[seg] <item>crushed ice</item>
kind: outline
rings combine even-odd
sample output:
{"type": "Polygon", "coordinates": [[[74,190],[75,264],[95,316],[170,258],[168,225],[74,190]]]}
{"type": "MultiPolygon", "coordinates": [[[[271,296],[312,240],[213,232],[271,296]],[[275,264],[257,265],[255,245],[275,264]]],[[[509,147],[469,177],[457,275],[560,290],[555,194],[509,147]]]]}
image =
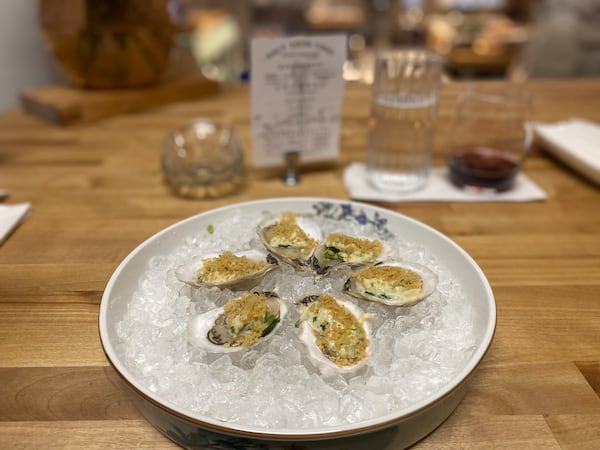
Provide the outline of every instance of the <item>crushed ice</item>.
{"type": "MultiPolygon", "coordinates": [[[[399,410],[430,395],[445,384],[464,366],[474,350],[470,308],[447,268],[439,266],[435,257],[424,247],[392,237],[398,257],[426,265],[439,275],[438,290],[424,301],[412,307],[396,308],[358,300],[340,293],[345,279],[343,272],[315,282],[308,273],[295,272],[289,265],[269,274],[256,289],[274,291],[290,303],[307,295],[326,292],[341,296],[376,315],[371,321],[373,332],[373,352],[366,367],[352,376],[322,377],[307,359],[294,324],[298,317],[294,309],[285,317],[277,335],[247,351],[230,354],[213,354],[190,347],[187,341],[187,324],[190,316],[222,305],[237,294],[212,288],[191,288],[176,280],[173,272],[175,267],[198,254],[245,248],[262,248],[254,227],[265,214],[257,211],[253,216],[235,214],[226,222],[216,224],[187,239],[170,254],[152,258],[123,319],[118,325],[118,353],[134,376],[150,390],[184,409],[219,420],[247,426],[294,429],[328,427],[359,422],[399,410]]],[[[325,233],[336,231],[375,236],[377,230],[372,224],[360,225],[352,221],[339,221],[316,216],[325,233]]]]}

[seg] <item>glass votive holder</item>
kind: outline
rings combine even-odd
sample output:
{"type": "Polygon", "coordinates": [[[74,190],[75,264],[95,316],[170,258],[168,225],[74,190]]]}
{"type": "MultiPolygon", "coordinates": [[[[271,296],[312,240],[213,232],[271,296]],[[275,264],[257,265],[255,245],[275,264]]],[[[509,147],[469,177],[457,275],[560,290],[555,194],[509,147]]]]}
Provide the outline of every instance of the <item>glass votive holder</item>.
{"type": "Polygon", "coordinates": [[[198,119],[192,123],[170,132],[165,139],[161,159],[161,168],[169,185],[176,194],[182,197],[199,199],[220,197],[231,193],[238,189],[243,183],[244,153],[240,138],[232,127],[202,119],[198,119]]]}

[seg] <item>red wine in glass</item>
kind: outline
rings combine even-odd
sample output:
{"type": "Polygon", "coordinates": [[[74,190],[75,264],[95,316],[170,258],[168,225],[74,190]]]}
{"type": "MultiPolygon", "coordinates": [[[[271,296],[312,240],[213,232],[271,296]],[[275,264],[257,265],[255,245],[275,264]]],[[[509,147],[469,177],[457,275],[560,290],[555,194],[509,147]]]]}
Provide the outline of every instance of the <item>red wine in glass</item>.
{"type": "Polygon", "coordinates": [[[469,187],[494,190],[500,192],[510,188],[517,173],[519,168],[519,160],[512,154],[491,148],[485,147],[478,147],[455,152],[447,158],[447,163],[449,170],[450,179],[452,183],[459,187],[469,187]]]}

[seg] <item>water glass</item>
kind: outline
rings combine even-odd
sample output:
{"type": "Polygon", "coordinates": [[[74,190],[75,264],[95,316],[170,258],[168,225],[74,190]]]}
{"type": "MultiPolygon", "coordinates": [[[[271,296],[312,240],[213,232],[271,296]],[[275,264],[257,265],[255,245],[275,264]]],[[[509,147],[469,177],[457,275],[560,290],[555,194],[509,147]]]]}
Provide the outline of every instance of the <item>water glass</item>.
{"type": "Polygon", "coordinates": [[[532,111],[533,95],[520,84],[490,83],[468,86],[458,98],[452,142],[452,148],[447,157],[447,163],[450,180],[458,187],[475,192],[500,192],[510,189],[524,161],[530,147],[531,135],[528,125],[532,111]]]}
{"type": "Polygon", "coordinates": [[[165,140],[161,157],[161,167],[167,181],[175,193],[183,197],[194,198],[212,198],[222,196],[234,192],[243,182],[244,154],[240,138],[232,127],[202,119],[199,119],[168,134],[165,140]]]}
{"type": "Polygon", "coordinates": [[[404,193],[414,191],[423,187],[427,182],[431,160],[433,139],[443,62],[440,56],[426,50],[412,49],[384,51],[376,55],[369,125],[369,136],[367,154],[367,176],[369,183],[377,189],[385,192],[404,193]]]}

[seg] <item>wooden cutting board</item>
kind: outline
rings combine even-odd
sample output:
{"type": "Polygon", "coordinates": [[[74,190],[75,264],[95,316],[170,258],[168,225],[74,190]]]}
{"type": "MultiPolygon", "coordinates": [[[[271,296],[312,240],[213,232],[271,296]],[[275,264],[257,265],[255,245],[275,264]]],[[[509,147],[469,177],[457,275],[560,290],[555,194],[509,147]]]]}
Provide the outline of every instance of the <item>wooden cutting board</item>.
{"type": "Polygon", "coordinates": [[[197,75],[183,78],[165,81],[155,86],[146,88],[107,90],[90,90],[80,89],[63,85],[52,85],[32,88],[24,90],[20,96],[21,103],[25,111],[59,125],[65,125],[96,120],[102,118],[139,111],[169,103],[202,98],[217,93],[220,84],[197,75]]]}

